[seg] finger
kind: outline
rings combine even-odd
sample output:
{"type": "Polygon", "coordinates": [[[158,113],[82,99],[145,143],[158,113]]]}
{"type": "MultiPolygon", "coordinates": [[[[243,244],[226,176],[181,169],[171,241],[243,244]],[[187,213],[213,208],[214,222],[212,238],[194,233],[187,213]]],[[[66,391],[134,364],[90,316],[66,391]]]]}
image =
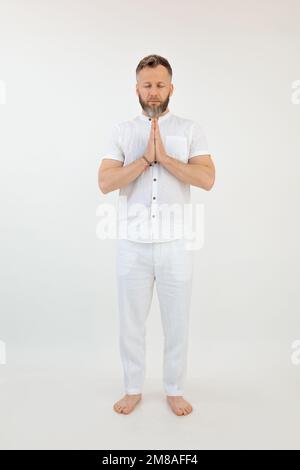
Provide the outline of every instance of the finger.
{"type": "Polygon", "coordinates": [[[152,137],[155,137],[157,132],[157,118],[152,118],[152,122],[151,131],[152,137]]]}
{"type": "Polygon", "coordinates": [[[155,134],[155,130],[153,122],[151,124],[150,136],[151,140],[153,138],[155,134]]]}

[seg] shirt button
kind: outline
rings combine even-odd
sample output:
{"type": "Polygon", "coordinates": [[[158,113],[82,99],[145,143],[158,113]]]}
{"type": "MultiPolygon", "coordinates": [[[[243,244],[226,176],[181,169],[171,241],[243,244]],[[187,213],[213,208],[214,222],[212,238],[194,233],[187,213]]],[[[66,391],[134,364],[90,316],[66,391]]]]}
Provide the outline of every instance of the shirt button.
{"type": "Polygon", "coordinates": [[[153,162],[156,164],[157,164],[157,161],[153,162]]]}
{"type": "Polygon", "coordinates": [[[156,181],[156,178],[154,178],[153,181],[156,181]]]}
{"type": "Polygon", "coordinates": [[[156,198],[157,197],[153,197],[154,201],[156,198]]]}
{"type": "Polygon", "coordinates": [[[156,215],[152,215],[153,219],[155,216],[156,215]]]}

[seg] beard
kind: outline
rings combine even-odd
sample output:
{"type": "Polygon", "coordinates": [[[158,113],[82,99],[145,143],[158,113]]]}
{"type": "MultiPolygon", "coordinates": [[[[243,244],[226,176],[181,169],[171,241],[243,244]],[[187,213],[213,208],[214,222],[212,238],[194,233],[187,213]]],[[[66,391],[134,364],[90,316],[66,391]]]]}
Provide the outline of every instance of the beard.
{"type": "Polygon", "coordinates": [[[169,101],[170,95],[170,93],[168,96],[165,101],[157,103],[152,103],[144,101],[141,97],[139,93],[138,95],[140,104],[145,113],[151,118],[157,117],[161,114],[167,109],[169,101]]]}

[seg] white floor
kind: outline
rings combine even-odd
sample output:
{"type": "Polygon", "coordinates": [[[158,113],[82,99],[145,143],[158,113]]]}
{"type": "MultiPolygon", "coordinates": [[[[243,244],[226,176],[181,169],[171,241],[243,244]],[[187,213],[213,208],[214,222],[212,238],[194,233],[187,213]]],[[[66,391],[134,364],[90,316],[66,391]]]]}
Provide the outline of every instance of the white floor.
{"type": "Polygon", "coordinates": [[[99,369],[92,367],[88,369],[78,368],[29,367],[25,366],[12,367],[7,365],[0,367],[0,449],[178,449],[300,449],[300,366],[280,367],[279,362],[264,367],[256,360],[256,367],[251,367],[251,361],[239,368],[211,367],[203,367],[201,377],[196,379],[188,377],[185,396],[192,404],[195,410],[188,416],[175,416],[167,406],[161,380],[147,378],[142,401],[131,415],[120,415],[113,411],[112,404],[122,396],[122,380],[120,374],[114,378],[101,375],[99,369]]]}

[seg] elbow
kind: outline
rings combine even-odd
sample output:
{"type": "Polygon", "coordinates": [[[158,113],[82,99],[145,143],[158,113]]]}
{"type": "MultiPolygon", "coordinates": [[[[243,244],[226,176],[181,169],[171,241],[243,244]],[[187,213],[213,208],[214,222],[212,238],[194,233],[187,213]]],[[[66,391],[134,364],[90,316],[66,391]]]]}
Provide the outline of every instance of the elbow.
{"type": "Polygon", "coordinates": [[[98,175],[98,186],[100,190],[103,194],[107,194],[109,192],[109,188],[107,187],[107,183],[106,178],[104,178],[103,172],[99,171],[101,170],[99,168],[98,175]]]}
{"type": "Polygon", "coordinates": [[[208,191],[209,191],[213,188],[214,184],[214,182],[211,183],[207,186],[206,186],[205,190],[208,191]]]}
{"type": "Polygon", "coordinates": [[[99,182],[99,187],[100,191],[104,194],[106,194],[110,192],[108,188],[102,183],[100,184],[99,182]]]}
{"type": "Polygon", "coordinates": [[[107,194],[109,191],[104,188],[102,187],[104,186],[99,186],[100,190],[103,194],[107,194]]]}
{"type": "Polygon", "coordinates": [[[98,181],[98,186],[100,190],[103,194],[107,194],[109,191],[109,190],[105,182],[102,178],[99,178],[98,181]]]}
{"type": "Polygon", "coordinates": [[[213,174],[212,177],[211,177],[209,182],[207,186],[206,184],[205,190],[207,191],[209,191],[213,188],[215,181],[215,174],[213,174]]]}

